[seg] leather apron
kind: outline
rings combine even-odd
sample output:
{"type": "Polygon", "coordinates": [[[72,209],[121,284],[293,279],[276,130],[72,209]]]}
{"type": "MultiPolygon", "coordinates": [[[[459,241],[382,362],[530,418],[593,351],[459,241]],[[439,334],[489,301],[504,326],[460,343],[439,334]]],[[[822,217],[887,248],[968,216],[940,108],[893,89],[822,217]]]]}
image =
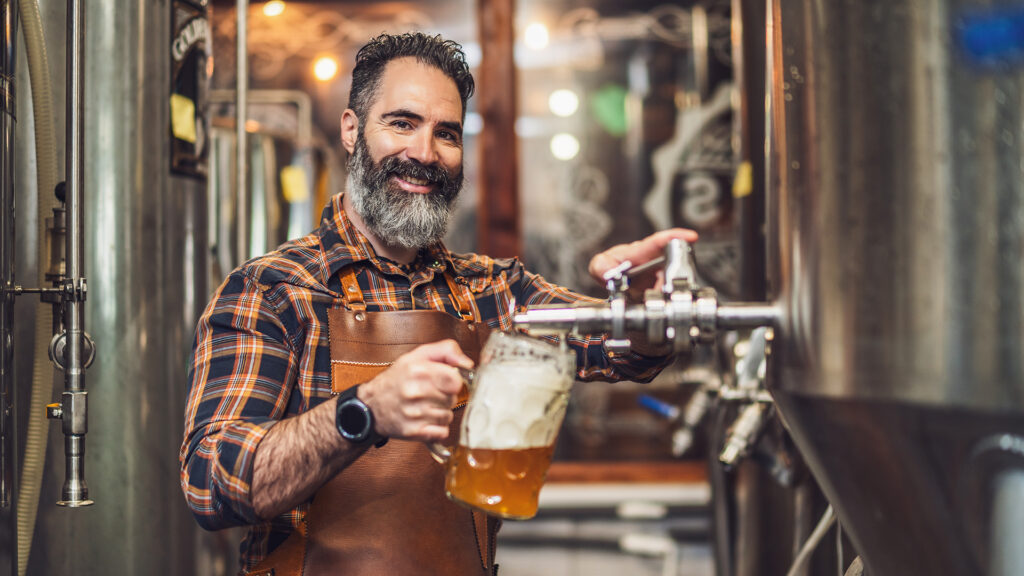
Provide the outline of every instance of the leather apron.
{"type": "MultiPolygon", "coordinates": [[[[381,448],[372,447],[317,491],[299,528],[249,574],[283,576],[340,574],[346,576],[415,575],[488,575],[494,573],[494,546],[500,520],[452,503],[444,493],[444,467],[436,462],[422,442],[392,439],[381,448]]],[[[448,274],[444,275],[462,320],[436,310],[367,312],[353,268],[340,272],[346,307],[328,310],[332,395],[369,380],[387,368],[395,359],[420,345],[448,338],[455,338],[466,355],[476,362],[490,329],[474,317],[468,287],[456,285],[448,274]]],[[[457,403],[449,437],[456,438],[466,398],[464,394],[457,403]]]]}

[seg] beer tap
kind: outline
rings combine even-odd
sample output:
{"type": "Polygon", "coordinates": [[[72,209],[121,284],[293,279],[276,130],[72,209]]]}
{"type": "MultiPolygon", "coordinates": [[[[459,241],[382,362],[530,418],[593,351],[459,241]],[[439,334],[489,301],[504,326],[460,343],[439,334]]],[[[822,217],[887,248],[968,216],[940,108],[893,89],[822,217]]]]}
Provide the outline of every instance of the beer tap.
{"type": "Polygon", "coordinates": [[[688,352],[694,345],[713,342],[718,331],[774,325],[779,311],[772,304],[733,302],[721,304],[714,288],[697,286],[692,247],[684,240],[674,239],[667,245],[663,256],[649,262],[636,266],[627,261],[608,271],[604,277],[609,294],[607,304],[574,306],[532,306],[515,315],[514,324],[530,333],[548,335],[569,332],[580,334],[608,334],[605,345],[611,353],[628,352],[631,344],[626,332],[643,333],[651,345],[670,345],[675,353],[688,352]],[[629,279],[662,264],[664,268],[664,281],[659,288],[646,290],[642,304],[627,304],[629,279]]]}
{"type": "Polygon", "coordinates": [[[637,266],[627,260],[603,275],[609,295],[606,304],[573,306],[532,306],[515,316],[514,324],[532,334],[549,334],[570,332],[578,334],[608,334],[604,345],[612,354],[628,352],[631,344],[626,332],[643,333],[651,345],[670,345],[674,353],[687,353],[695,346],[714,342],[718,333],[725,330],[754,329],[747,353],[736,366],[736,386],[700,387],[686,408],[655,406],[650,400],[647,407],[681,424],[673,438],[673,453],[682,455],[692,443],[693,431],[707,412],[714,396],[720,401],[735,402],[742,406],[718,458],[729,468],[750,452],[770,414],[772,399],[763,386],[763,367],[771,331],[779,315],[778,309],[770,303],[720,302],[715,289],[698,284],[692,246],[683,240],[675,239],[666,244],[663,256],[637,266]],[[628,304],[626,299],[631,279],[658,266],[664,266],[664,280],[658,287],[645,291],[642,304],[628,304]]]}

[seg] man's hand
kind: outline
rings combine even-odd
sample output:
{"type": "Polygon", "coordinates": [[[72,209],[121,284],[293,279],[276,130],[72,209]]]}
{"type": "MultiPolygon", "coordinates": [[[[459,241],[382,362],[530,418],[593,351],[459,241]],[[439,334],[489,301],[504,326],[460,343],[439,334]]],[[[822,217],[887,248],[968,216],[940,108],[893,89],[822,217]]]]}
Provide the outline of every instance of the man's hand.
{"type": "Polygon", "coordinates": [[[448,435],[448,427],[453,417],[451,410],[463,386],[463,380],[457,368],[472,368],[473,361],[464,354],[454,340],[444,340],[419,347],[401,356],[386,370],[370,381],[358,387],[358,397],[372,409],[378,433],[388,437],[429,442],[444,440],[448,435]]]}
{"type": "MultiPolygon", "coordinates": [[[[693,230],[674,228],[657,232],[643,239],[626,244],[616,245],[594,256],[589,263],[589,274],[604,285],[603,274],[627,260],[637,266],[663,255],[665,246],[673,239],[679,238],[688,242],[696,242],[698,235],[693,230]]],[[[663,277],[662,268],[644,273],[637,277],[630,277],[629,299],[636,302],[642,301],[644,291],[657,286],[663,277]]]]}

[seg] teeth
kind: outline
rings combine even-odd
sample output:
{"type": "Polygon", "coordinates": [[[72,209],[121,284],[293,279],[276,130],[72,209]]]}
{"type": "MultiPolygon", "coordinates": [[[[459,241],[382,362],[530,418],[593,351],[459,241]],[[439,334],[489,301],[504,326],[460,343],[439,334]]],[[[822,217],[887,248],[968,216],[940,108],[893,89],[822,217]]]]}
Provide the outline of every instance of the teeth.
{"type": "Polygon", "coordinates": [[[428,184],[428,180],[416,178],[409,176],[405,176],[404,178],[406,181],[415,185],[424,186],[428,184]]]}

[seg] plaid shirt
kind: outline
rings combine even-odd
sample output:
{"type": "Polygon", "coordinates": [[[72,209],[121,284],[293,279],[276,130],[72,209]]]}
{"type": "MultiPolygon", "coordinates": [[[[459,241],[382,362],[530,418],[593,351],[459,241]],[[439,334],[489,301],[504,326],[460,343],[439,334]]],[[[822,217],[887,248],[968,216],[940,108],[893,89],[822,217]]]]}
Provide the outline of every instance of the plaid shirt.
{"type": "MultiPolygon", "coordinates": [[[[327,310],[344,304],[338,270],[354,265],[368,311],[431,309],[458,315],[443,273],[447,272],[472,293],[474,312],[491,328],[512,330],[512,300],[522,306],[553,303],[597,302],[552,284],[526,271],[516,259],[497,260],[478,255],[456,255],[439,244],[421,251],[416,260],[406,267],[377,256],[368,240],[351,223],[343,210],[340,193],[324,209],[320,227],[308,236],[286,243],[268,255],[251,260],[232,272],[219,288],[198,322],[191,361],[183,443],[180,450],[181,484],[188,504],[202,527],[212,530],[245,524],[251,528],[240,549],[243,570],[253,567],[286,538],[303,519],[308,503],[268,521],[255,514],[250,490],[256,446],[277,421],[303,413],[331,397],[327,310]]],[[[570,339],[577,354],[580,380],[651,380],[667,361],[630,354],[610,358],[602,352],[602,338],[570,339]]]]}

